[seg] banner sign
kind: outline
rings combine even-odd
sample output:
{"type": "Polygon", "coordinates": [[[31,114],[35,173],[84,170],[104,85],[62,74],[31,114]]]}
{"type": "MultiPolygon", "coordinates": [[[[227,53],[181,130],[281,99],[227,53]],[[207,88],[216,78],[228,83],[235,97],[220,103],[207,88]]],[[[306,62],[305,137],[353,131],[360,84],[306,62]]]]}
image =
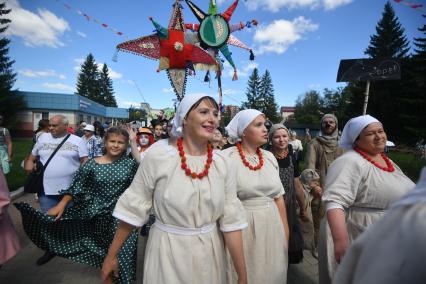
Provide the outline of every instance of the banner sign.
{"type": "Polygon", "coordinates": [[[336,81],[339,82],[366,81],[394,80],[397,80],[401,78],[401,69],[398,60],[394,59],[385,59],[381,60],[371,59],[347,59],[339,61],[340,63],[336,81]]]}

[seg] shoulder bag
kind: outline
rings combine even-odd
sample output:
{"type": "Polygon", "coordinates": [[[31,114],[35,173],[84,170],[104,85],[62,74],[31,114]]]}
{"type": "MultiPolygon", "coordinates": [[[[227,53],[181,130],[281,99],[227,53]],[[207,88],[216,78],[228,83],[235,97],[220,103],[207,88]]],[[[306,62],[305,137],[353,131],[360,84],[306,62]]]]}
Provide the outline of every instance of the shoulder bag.
{"type": "Polygon", "coordinates": [[[40,193],[44,192],[43,182],[44,172],[49,163],[53,157],[66,141],[70,136],[70,134],[69,133],[57,147],[55,150],[50,156],[45,165],[43,165],[38,159],[36,162],[36,169],[29,174],[25,182],[24,187],[24,192],[27,193],[40,193]]]}

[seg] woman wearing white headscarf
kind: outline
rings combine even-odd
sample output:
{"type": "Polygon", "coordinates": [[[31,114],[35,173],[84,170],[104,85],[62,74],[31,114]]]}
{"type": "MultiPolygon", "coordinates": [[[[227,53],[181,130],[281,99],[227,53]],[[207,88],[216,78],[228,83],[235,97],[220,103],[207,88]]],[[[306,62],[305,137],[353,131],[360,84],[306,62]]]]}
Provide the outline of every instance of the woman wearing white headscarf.
{"type": "Polygon", "coordinates": [[[147,220],[152,206],[157,220],[151,228],[145,254],[143,283],[201,283],[222,284],[226,283],[226,257],[224,241],[229,251],[238,274],[238,283],[246,283],[246,275],[241,230],[247,226],[244,210],[236,195],[236,189],[234,169],[220,153],[214,153],[209,143],[217,126],[218,120],[218,106],[213,98],[197,95],[185,97],[180,103],[174,119],[172,133],[177,139],[159,144],[150,148],[141,164],[131,185],[120,198],[112,215],[121,220],[102,269],[102,276],[105,282],[110,283],[112,274],[117,275],[117,254],[133,227],[141,227],[147,220]]]}
{"type": "MultiPolygon", "coordinates": [[[[231,121],[226,128],[230,137],[239,141],[235,146],[222,151],[225,155],[229,157],[236,170],[234,178],[237,183],[237,194],[247,212],[248,229],[243,231],[244,254],[246,259],[248,282],[250,284],[266,283],[270,284],[287,283],[287,270],[288,260],[287,255],[289,231],[285,206],[283,198],[284,189],[279,176],[278,165],[277,161],[271,152],[259,148],[267,142],[268,134],[265,124],[265,117],[260,111],[249,109],[239,112],[231,121]]],[[[227,265],[228,283],[236,283],[236,278],[231,263],[227,265]]]]}
{"type": "Polygon", "coordinates": [[[371,116],[366,115],[353,118],[347,122],[343,130],[340,142],[340,147],[349,150],[331,164],[327,174],[323,199],[327,213],[321,225],[319,248],[319,277],[320,283],[331,283],[338,265],[343,258],[346,250],[353,241],[371,225],[375,223],[381,218],[392,203],[414,187],[414,183],[383,153],[387,141],[387,137],[382,125],[378,120],[371,116]]]}
{"type": "Polygon", "coordinates": [[[424,284],[426,277],[426,271],[424,268],[424,261],[426,257],[426,244],[425,240],[426,224],[426,166],[422,171],[420,179],[415,189],[411,191],[391,207],[383,219],[366,232],[352,244],[338,268],[333,283],[340,284],[359,284],[363,283],[386,284],[398,284],[402,283],[419,284],[424,284]]]}

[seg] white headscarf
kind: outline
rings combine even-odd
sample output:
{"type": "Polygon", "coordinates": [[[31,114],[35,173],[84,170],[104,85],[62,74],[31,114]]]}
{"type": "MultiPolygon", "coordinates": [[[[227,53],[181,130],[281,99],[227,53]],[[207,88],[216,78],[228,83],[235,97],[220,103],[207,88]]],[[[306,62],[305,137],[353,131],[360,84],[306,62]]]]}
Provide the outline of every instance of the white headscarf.
{"type": "Polygon", "coordinates": [[[258,116],[262,114],[260,111],[253,109],[247,109],[238,112],[225,128],[228,133],[229,136],[234,139],[240,139],[244,131],[249,124],[258,116]]]}
{"type": "Polygon", "coordinates": [[[369,115],[363,115],[365,116],[360,116],[353,118],[348,121],[344,127],[340,141],[339,145],[340,147],[345,149],[349,149],[353,148],[354,144],[355,141],[364,128],[368,126],[368,125],[372,123],[378,122],[381,123],[377,119],[369,115]]]}
{"type": "Polygon", "coordinates": [[[197,102],[201,99],[205,97],[211,97],[204,94],[194,94],[192,95],[188,95],[183,98],[178,107],[172,122],[172,127],[171,134],[176,137],[182,137],[183,135],[183,121],[191,107],[197,102]]]}

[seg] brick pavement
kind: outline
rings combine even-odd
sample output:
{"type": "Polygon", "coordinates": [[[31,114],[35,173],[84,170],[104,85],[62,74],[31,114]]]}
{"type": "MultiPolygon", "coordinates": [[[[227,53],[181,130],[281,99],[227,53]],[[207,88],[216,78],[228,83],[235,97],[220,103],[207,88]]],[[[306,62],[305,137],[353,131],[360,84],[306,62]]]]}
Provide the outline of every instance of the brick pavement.
{"type": "MultiPolygon", "coordinates": [[[[98,269],[88,266],[79,264],[63,258],[57,257],[52,260],[48,263],[42,266],[36,266],[35,262],[43,253],[26,236],[23,230],[19,212],[12,206],[9,211],[15,226],[22,245],[22,250],[14,257],[0,268],[0,283],[5,284],[34,284],[32,283],[55,284],[63,283],[70,284],[96,284],[101,283],[98,269]]],[[[318,272],[316,259],[311,256],[310,252],[306,251],[304,261],[300,264],[290,265],[288,273],[288,284],[313,284],[318,283],[318,272]]],[[[138,245],[137,283],[141,283],[143,260],[143,245],[147,238],[140,238],[138,245]]],[[[13,202],[22,201],[38,206],[34,202],[34,196],[29,194],[20,197],[13,202]]]]}

